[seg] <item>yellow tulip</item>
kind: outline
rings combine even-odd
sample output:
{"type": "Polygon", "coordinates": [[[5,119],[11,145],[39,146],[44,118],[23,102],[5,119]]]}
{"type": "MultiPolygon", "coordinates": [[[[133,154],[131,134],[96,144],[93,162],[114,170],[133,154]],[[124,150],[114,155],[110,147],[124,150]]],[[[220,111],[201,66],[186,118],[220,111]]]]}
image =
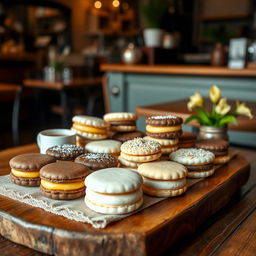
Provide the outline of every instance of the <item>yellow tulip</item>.
{"type": "Polygon", "coordinates": [[[216,113],[220,114],[221,115],[225,115],[230,111],[231,107],[228,103],[227,105],[227,100],[226,98],[222,98],[222,100],[221,98],[218,104],[215,108],[216,113]]]}
{"type": "Polygon", "coordinates": [[[194,107],[198,106],[202,106],[203,104],[203,96],[202,98],[201,94],[197,93],[194,93],[194,95],[190,96],[190,100],[187,105],[188,109],[191,111],[194,107]]]}
{"type": "Polygon", "coordinates": [[[236,104],[236,113],[239,114],[247,116],[251,119],[253,118],[253,116],[251,112],[251,109],[246,106],[245,103],[239,103],[239,101],[237,101],[236,104]]]}
{"type": "Polygon", "coordinates": [[[221,96],[221,90],[215,85],[213,85],[210,89],[210,98],[213,103],[217,103],[219,100],[221,96]]]}

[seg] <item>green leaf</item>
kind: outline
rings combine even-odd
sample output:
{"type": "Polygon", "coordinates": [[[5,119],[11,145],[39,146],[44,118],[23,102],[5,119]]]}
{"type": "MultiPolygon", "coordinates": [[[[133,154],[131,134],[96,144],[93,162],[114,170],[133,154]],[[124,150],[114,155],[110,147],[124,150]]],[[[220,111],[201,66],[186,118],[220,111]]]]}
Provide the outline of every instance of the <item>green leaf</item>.
{"type": "Polygon", "coordinates": [[[218,124],[221,128],[222,127],[229,123],[237,124],[236,118],[232,115],[227,115],[225,116],[221,119],[220,120],[218,124]]]}
{"type": "Polygon", "coordinates": [[[198,116],[192,115],[188,117],[185,121],[185,123],[188,123],[192,121],[193,120],[197,120],[200,124],[200,118],[199,120],[198,116]]]}
{"type": "Polygon", "coordinates": [[[201,121],[201,124],[207,125],[211,125],[211,120],[209,119],[209,115],[207,111],[203,109],[199,108],[195,110],[197,114],[197,115],[201,121]]]}

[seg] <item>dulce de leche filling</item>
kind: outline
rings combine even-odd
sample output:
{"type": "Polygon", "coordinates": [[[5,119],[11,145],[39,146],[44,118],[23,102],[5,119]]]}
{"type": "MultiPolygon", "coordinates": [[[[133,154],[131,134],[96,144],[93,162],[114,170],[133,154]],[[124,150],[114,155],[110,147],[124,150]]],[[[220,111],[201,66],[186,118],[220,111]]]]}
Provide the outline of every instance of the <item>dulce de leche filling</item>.
{"type": "Polygon", "coordinates": [[[40,176],[39,171],[39,170],[30,171],[26,171],[16,170],[12,168],[11,171],[12,174],[17,177],[32,178],[36,178],[40,176]]]}
{"type": "Polygon", "coordinates": [[[66,183],[57,183],[51,182],[41,179],[41,186],[47,189],[54,190],[65,190],[63,191],[70,190],[74,190],[82,188],[85,186],[83,181],[66,183]]]}
{"type": "Polygon", "coordinates": [[[73,129],[74,128],[82,132],[90,133],[99,134],[106,134],[106,130],[105,128],[101,128],[83,125],[83,124],[74,123],[73,125],[73,129]]]}
{"type": "Polygon", "coordinates": [[[147,124],[146,129],[147,131],[152,133],[156,133],[171,132],[177,131],[181,130],[181,126],[176,126],[164,127],[160,127],[148,125],[147,124]]]}

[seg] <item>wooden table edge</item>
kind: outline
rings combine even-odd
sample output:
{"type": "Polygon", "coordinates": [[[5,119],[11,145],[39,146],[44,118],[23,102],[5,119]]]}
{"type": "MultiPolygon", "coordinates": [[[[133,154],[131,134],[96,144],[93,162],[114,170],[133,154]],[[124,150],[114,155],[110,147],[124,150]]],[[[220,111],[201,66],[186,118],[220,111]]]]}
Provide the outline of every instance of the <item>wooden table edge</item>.
{"type": "MultiPolygon", "coordinates": [[[[64,240],[67,245],[71,251],[74,244],[80,248],[90,236],[90,243],[86,243],[83,249],[92,253],[87,255],[99,255],[93,253],[92,248],[99,244],[104,245],[104,249],[111,251],[112,255],[115,255],[115,248],[121,248],[125,244],[131,244],[126,250],[125,255],[130,255],[136,253],[136,255],[155,255],[170,247],[176,240],[180,239],[180,235],[173,238],[174,240],[161,241],[162,245],[160,249],[158,247],[156,237],[162,237],[158,234],[164,233],[169,234],[174,232],[170,231],[175,223],[174,219],[167,220],[162,223],[162,227],[158,227],[147,233],[135,232],[126,233],[118,232],[104,232],[104,230],[86,231],[87,232],[64,230],[58,228],[49,226],[30,223],[20,219],[6,212],[1,210],[0,215],[1,219],[0,226],[1,235],[17,243],[20,243],[36,250],[52,254],[57,252],[52,249],[62,252],[58,255],[65,255],[65,251],[61,251],[61,246],[64,240]],[[13,234],[9,233],[13,230],[17,230],[13,234]],[[42,229],[37,234],[38,227],[42,229]],[[6,228],[9,224],[12,228],[6,228]],[[33,245],[29,244],[33,241],[33,245]],[[45,246],[47,242],[49,246],[45,246]]],[[[229,179],[225,180],[220,186],[216,187],[208,193],[200,200],[201,204],[198,206],[194,204],[194,206],[180,213],[179,218],[186,218],[186,214],[192,211],[196,211],[197,207],[201,207],[202,201],[209,199],[209,195],[216,191],[223,189],[227,190],[225,194],[226,198],[218,209],[208,213],[205,218],[201,218],[197,224],[193,231],[206,219],[227,203],[235,192],[248,180],[250,167],[248,162],[244,161],[244,166],[240,169],[231,175],[229,179]],[[226,188],[230,182],[234,182],[234,185],[231,190],[226,188]]],[[[148,211],[149,207],[144,210],[148,211]]],[[[151,207],[157,207],[157,205],[151,207]]]]}

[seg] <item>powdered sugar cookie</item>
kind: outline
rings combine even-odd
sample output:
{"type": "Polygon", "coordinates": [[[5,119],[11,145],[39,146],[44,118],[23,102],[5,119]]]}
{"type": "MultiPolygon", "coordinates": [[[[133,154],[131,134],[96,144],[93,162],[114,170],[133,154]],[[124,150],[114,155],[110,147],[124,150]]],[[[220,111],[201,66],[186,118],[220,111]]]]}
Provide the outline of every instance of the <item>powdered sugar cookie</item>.
{"type": "Polygon", "coordinates": [[[57,160],[68,161],[74,161],[74,159],[85,152],[85,151],[84,147],[77,146],[72,144],[61,144],[63,145],[58,145],[51,147],[47,149],[46,154],[52,156],[57,160]]]}
{"type": "Polygon", "coordinates": [[[118,167],[118,161],[116,157],[106,153],[86,153],[79,156],[75,159],[75,162],[78,163],[82,164],[86,166],[92,171],[100,170],[101,169],[114,167],[118,167]]]}

